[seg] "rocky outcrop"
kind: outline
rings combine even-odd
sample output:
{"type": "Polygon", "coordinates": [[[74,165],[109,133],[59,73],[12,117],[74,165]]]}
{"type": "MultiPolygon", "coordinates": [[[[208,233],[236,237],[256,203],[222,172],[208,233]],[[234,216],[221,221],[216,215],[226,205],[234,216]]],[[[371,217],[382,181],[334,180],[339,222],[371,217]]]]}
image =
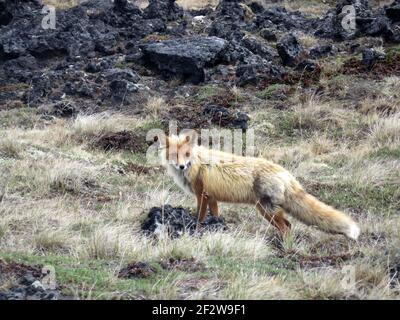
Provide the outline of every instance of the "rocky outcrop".
{"type": "Polygon", "coordinates": [[[145,63],[150,67],[155,67],[159,70],[165,73],[179,76],[193,83],[198,83],[205,80],[205,68],[214,66],[220,62],[227,47],[228,43],[223,39],[216,37],[192,37],[173,40],[168,40],[155,43],[146,44],[141,46],[144,56],[145,63]]]}
{"type": "Polygon", "coordinates": [[[304,54],[304,49],[297,37],[291,34],[288,34],[278,41],[277,46],[277,50],[280,57],[284,65],[293,66],[300,62],[300,60],[304,54]]]}

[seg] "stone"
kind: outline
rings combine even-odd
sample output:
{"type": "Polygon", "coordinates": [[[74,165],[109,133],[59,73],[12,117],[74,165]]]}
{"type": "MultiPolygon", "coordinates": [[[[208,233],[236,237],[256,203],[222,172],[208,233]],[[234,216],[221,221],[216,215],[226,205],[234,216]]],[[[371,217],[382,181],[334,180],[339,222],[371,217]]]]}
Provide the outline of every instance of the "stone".
{"type": "Polygon", "coordinates": [[[227,47],[227,42],[223,39],[215,37],[206,37],[198,36],[196,37],[190,37],[172,40],[168,40],[155,43],[145,44],[141,46],[143,53],[143,58],[147,66],[154,67],[159,70],[170,75],[177,75],[193,83],[199,83],[205,80],[205,68],[214,66],[219,63],[227,47]]]}

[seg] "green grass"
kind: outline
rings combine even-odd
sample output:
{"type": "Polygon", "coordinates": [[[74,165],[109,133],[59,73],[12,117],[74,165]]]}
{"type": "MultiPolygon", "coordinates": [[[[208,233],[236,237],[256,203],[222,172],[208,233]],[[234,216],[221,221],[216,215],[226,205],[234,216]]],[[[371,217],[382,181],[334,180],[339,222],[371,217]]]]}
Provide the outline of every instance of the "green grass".
{"type": "MultiPolygon", "coordinates": [[[[63,294],[70,296],[78,295],[82,299],[88,298],[95,299],[110,299],[114,298],[132,299],[144,296],[150,298],[152,294],[156,294],[165,289],[163,280],[173,281],[179,279],[185,279],[187,276],[186,272],[165,270],[160,266],[158,262],[149,262],[156,272],[147,278],[123,279],[116,277],[120,266],[117,262],[113,262],[97,259],[95,260],[75,259],[69,256],[55,255],[48,254],[44,256],[31,254],[3,252],[0,256],[4,261],[22,263],[29,265],[44,266],[49,265],[55,267],[57,285],[62,289],[63,294]]],[[[210,274],[202,272],[191,274],[197,276],[210,276],[210,274]]]]}
{"type": "Polygon", "coordinates": [[[286,86],[279,84],[273,84],[260,91],[255,94],[258,98],[263,99],[267,99],[271,97],[274,93],[286,86]]]}
{"type": "Polygon", "coordinates": [[[201,87],[200,88],[196,96],[196,99],[200,101],[203,101],[208,99],[218,94],[218,88],[215,87],[210,85],[205,85],[201,87]]]}
{"type": "Polygon", "coordinates": [[[390,148],[386,146],[379,149],[373,151],[370,155],[371,159],[380,158],[384,159],[391,158],[400,159],[400,147],[394,148],[390,148]]]}
{"type": "Polygon", "coordinates": [[[368,211],[376,214],[380,214],[384,215],[389,214],[396,214],[400,209],[400,196],[398,187],[394,185],[372,186],[366,186],[362,188],[349,184],[340,184],[340,183],[333,186],[324,185],[316,187],[308,191],[319,198],[320,200],[340,209],[349,209],[360,210],[364,212],[368,211]]]}

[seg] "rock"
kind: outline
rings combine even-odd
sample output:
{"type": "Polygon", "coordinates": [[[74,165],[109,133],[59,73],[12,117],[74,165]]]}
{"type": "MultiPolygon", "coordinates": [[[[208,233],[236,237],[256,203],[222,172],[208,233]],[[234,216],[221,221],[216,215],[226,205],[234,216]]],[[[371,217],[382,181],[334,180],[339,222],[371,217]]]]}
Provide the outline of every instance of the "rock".
{"type": "Polygon", "coordinates": [[[161,19],[165,21],[174,21],[183,16],[183,10],[174,2],[177,0],[150,0],[148,7],[144,11],[144,16],[148,19],[161,19]]]}
{"type": "MultiPolygon", "coordinates": [[[[146,235],[154,235],[156,236],[165,231],[172,237],[179,237],[185,232],[192,234],[196,231],[197,225],[197,218],[191,215],[189,211],[181,207],[175,208],[169,205],[165,205],[164,207],[155,207],[151,209],[146,220],[143,223],[141,227],[146,235]]],[[[199,230],[206,231],[227,230],[224,219],[221,217],[215,217],[208,215],[203,223],[201,223],[199,230]]]]}
{"type": "Polygon", "coordinates": [[[242,39],[241,43],[242,45],[253,53],[258,55],[264,59],[268,60],[269,61],[273,60],[278,57],[276,50],[269,46],[262,43],[254,37],[250,36],[246,36],[242,39]]]}
{"type": "Polygon", "coordinates": [[[168,40],[155,43],[145,44],[141,46],[143,53],[143,58],[147,66],[154,67],[163,72],[170,75],[177,75],[193,83],[198,83],[205,80],[205,68],[214,66],[220,62],[225,50],[227,47],[227,42],[221,38],[213,37],[204,37],[198,36],[172,40],[168,40]]]}
{"type": "Polygon", "coordinates": [[[330,45],[318,45],[310,49],[309,56],[314,59],[318,59],[327,56],[332,53],[332,49],[333,49],[332,45],[328,44],[330,45]]]}
{"type": "Polygon", "coordinates": [[[384,53],[376,51],[377,50],[371,49],[364,49],[362,53],[362,62],[368,69],[372,69],[375,64],[378,60],[384,60],[386,56],[385,55],[384,53]]]}
{"type": "Polygon", "coordinates": [[[39,280],[34,281],[31,285],[31,287],[36,291],[43,291],[41,292],[45,291],[45,290],[42,284],[39,280]]]}
{"type": "Polygon", "coordinates": [[[311,72],[315,70],[316,70],[317,66],[316,66],[315,62],[314,62],[310,60],[306,59],[301,61],[296,65],[295,69],[304,72],[302,71],[307,71],[311,72]]]}
{"type": "Polygon", "coordinates": [[[371,36],[382,37],[388,42],[400,43],[400,32],[397,25],[396,15],[399,3],[395,2],[390,6],[385,9],[380,8],[373,10],[367,0],[342,0],[337,4],[335,9],[328,11],[324,18],[320,19],[317,23],[315,35],[320,37],[336,39],[350,39],[362,36],[371,36]],[[350,9],[345,9],[349,6],[354,10],[352,14],[350,9]]]}
{"type": "Polygon", "coordinates": [[[252,12],[257,14],[262,13],[265,9],[263,5],[259,2],[254,1],[249,4],[249,8],[253,11],[252,12]]]}
{"type": "Polygon", "coordinates": [[[301,57],[304,52],[304,48],[298,40],[297,37],[291,34],[288,34],[281,38],[277,44],[277,49],[278,53],[281,58],[283,65],[293,66],[297,64],[302,57],[301,57]]]}
{"type": "Polygon", "coordinates": [[[254,29],[259,30],[265,28],[275,28],[279,30],[285,31],[296,30],[308,31],[312,30],[316,22],[316,19],[309,18],[305,16],[301,13],[297,11],[292,12],[288,12],[284,7],[273,7],[265,10],[261,13],[257,15],[254,24],[254,29]]]}
{"type": "Polygon", "coordinates": [[[240,41],[244,35],[244,32],[241,30],[246,28],[249,22],[249,18],[248,11],[240,0],[223,0],[219,2],[213,15],[214,17],[214,21],[210,27],[209,36],[216,36],[228,40],[233,40],[240,41]]]}
{"type": "Polygon", "coordinates": [[[211,119],[211,122],[221,127],[225,127],[233,129],[240,129],[245,131],[248,127],[249,116],[243,112],[232,112],[224,107],[213,105],[209,105],[204,108],[203,113],[206,116],[211,119]]]}
{"type": "Polygon", "coordinates": [[[260,36],[266,40],[269,41],[277,41],[277,37],[275,33],[269,28],[265,28],[260,31],[260,36]]]}
{"type": "Polygon", "coordinates": [[[106,70],[104,73],[105,78],[109,81],[111,82],[117,80],[125,80],[133,83],[137,83],[140,79],[139,77],[133,70],[125,68],[125,69],[114,68],[112,69],[106,70]]]}
{"type": "Polygon", "coordinates": [[[266,80],[274,82],[281,80],[284,73],[285,73],[282,67],[276,64],[267,61],[256,55],[251,55],[253,56],[246,57],[243,61],[239,63],[236,69],[236,81],[237,85],[242,86],[249,84],[258,85],[262,80],[266,80]]]}
{"type": "Polygon", "coordinates": [[[397,3],[393,3],[390,7],[386,8],[386,13],[387,17],[388,17],[392,20],[398,22],[396,21],[400,21],[400,3],[396,4],[397,3]]]}

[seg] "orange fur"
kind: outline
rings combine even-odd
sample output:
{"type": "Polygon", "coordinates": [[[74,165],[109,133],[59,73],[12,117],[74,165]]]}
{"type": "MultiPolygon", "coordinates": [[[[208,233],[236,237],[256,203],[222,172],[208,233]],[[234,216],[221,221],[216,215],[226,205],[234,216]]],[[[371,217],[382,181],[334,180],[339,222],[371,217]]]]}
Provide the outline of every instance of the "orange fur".
{"type": "Polygon", "coordinates": [[[356,239],[359,233],[359,229],[356,223],[347,215],[323,203],[304,191],[298,181],[284,168],[266,159],[250,157],[244,157],[205,148],[196,144],[190,136],[186,135],[168,137],[163,149],[163,161],[170,174],[182,189],[196,196],[198,217],[199,221],[203,221],[208,206],[213,215],[218,215],[218,202],[254,204],[264,217],[282,232],[286,232],[290,228],[290,224],[284,217],[285,212],[290,214],[307,225],[315,225],[327,232],[344,234],[350,238],[356,239]]]}

